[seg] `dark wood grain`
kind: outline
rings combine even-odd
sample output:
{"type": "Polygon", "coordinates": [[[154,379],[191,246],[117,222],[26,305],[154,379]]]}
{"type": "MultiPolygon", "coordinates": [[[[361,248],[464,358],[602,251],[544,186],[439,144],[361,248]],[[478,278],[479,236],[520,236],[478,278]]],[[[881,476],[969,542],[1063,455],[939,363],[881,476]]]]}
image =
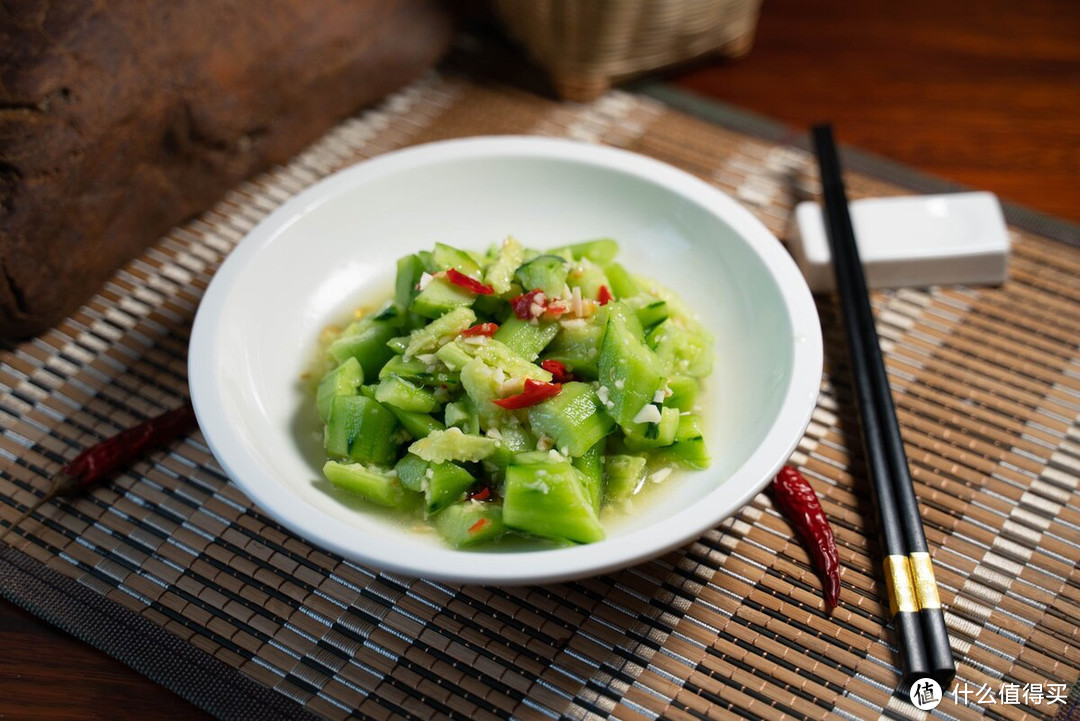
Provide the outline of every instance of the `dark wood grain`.
{"type": "Polygon", "coordinates": [[[1080,4],[1072,0],[1031,0],[1019,4],[1005,0],[910,0],[901,3],[855,2],[848,0],[766,0],[752,54],[737,62],[710,62],[672,76],[675,84],[804,128],[815,122],[831,120],[841,141],[923,170],[1080,223],[1080,4]]]}
{"type": "MultiPolygon", "coordinates": [[[[1073,0],[954,0],[909,0],[903,3],[853,2],[849,0],[766,0],[756,45],[750,56],[738,62],[707,62],[672,75],[676,84],[802,127],[826,118],[834,123],[841,141],[971,186],[993,190],[1001,196],[1080,223],[1080,5],[1073,0]]],[[[5,603],[0,603],[0,719],[142,721],[147,718],[205,720],[205,714],[121,664],[5,603]]]]}

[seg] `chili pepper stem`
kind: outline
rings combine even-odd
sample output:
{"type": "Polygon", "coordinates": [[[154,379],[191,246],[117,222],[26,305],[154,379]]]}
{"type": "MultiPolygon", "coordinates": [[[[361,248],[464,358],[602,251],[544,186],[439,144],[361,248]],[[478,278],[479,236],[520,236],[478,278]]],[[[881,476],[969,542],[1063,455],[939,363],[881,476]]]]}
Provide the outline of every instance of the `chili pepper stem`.
{"type": "Polygon", "coordinates": [[[50,487],[45,494],[35,501],[5,529],[0,530],[0,542],[4,539],[10,531],[17,527],[45,504],[58,496],[71,495],[79,491],[79,485],[75,478],[64,472],[59,472],[53,477],[50,487]]]}

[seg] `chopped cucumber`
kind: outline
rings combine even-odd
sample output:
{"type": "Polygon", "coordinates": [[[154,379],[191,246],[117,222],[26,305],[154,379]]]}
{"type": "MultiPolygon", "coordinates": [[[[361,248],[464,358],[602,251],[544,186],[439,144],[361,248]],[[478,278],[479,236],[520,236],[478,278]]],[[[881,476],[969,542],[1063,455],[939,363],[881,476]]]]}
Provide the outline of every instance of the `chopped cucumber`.
{"type": "Polygon", "coordinates": [[[647,344],[653,348],[667,374],[678,374],[696,377],[703,377],[711,372],[713,363],[712,340],[708,333],[699,332],[683,327],[672,318],[662,322],[648,333],[647,344]]]}
{"type": "Polygon", "coordinates": [[[425,478],[421,483],[425,491],[426,512],[430,515],[438,512],[450,504],[464,500],[466,492],[475,484],[476,480],[469,472],[459,465],[449,462],[431,463],[425,474],[425,478]]]}
{"type": "Polygon", "coordinates": [[[500,327],[492,339],[503,343],[511,350],[530,362],[536,360],[540,353],[555,337],[560,330],[559,323],[544,323],[532,324],[515,316],[507,319],[500,327]]]}
{"type": "Polygon", "coordinates": [[[426,476],[426,472],[430,464],[412,453],[406,453],[395,465],[394,469],[403,487],[409,490],[417,492],[423,492],[423,482],[426,476]]]}
{"type": "Polygon", "coordinates": [[[437,387],[455,388],[460,385],[460,379],[457,373],[444,368],[439,364],[428,363],[415,357],[406,360],[402,355],[394,355],[382,368],[379,373],[379,380],[394,376],[400,377],[418,384],[430,387],[437,387]]]}
{"type": "Polygon", "coordinates": [[[397,329],[390,324],[373,322],[357,329],[355,333],[335,340],[328,348],[329,355],[339,364],[343,363],[351,357],[356,359],[362,367],[365,378],[376,378],[383,364],[393,355],[393,351],[387,346],[387,342],[397,334],[397,329]]]}
{"type": "Polygon", "coordinates": [[[587,380],[597,379],[599,351],[606,327],[606,311],[600,318],[576,321],[572,324],[560,323],[561,328],[555,338],[545,349],[542,355],[543,360],[556,360],[562,363],[575,375],[587,380]]]}
{"type": "Polygon", "coordinates": [[[549,298],[561,296],[567,279],[567,264],[565,259],[555,255],[541,255],[523,264],[516,269],[515,276],[525,290],[541,289],[549,298]]]}
{"type": "Polygon", "coordinates": [[[653,403],[657,392],[665,385],[660,363],[656,356],[642,341],[639,329],[635,327],[637,318],[623,304],[615,302],[609,310],[607,327],[600,351],[598,365],[599,380],[608,399],[601,398],[613,418],[626,431],[646,435],[644,407],[653,403]]]}
{"type": "Polygon", "coordinates": [[[606,444],[604,440],[600,440],[582,455],[572,460],[572,464],[579,472],[583,487],[586,492],[595,511],[599,512],[603,496],[603,456],[606,444]]]}
{"type": "Polygon", "coordinates": [[[682,468],[697,470],[702,470],[709,467],[711,460],[706,448],[698,416],[692,413],[680,416],[674,444],[668,447],[652,452],[651,457],[656,463],[669,463],[682,468]]]}
{"type": "Polygon", "coordinates": [[[480,434],[479,417],[471,400],[466,396],[459,400],[446,404],[444,411],[444,420],[447,427],[457,427],[467,434],[480,434]]]}
{"type": "Polygon", "coordinates": [[[502,519],[503,511],[499,504],[468,501],[449,506],[434,517],[434,524],[441,536],[454,548],[463,548],[496,539],[508,530],[502,519]]]}
{"type": "Polygon", "coordinates": [[[433,263],[441,270],[453,268],[467,276],[480,280],[482,276],[481,267],[468,253],[443,243],[436,243],[432,255],[433,263]]]}
{"type": "Polygon", "coordinates": [[[605,273],[610,283],[609,289],[616,299],[619,300],[640,294],[642,290],[634,278],[623,266],[618,263],[610,263],[604,267],[605,273]]]}
{"type": "Polygon", "coordinates": [[[530,408],[528,413],[530,423],[534,431],[541,433],[553,439],[557,448],[569,456],[575,457],[583,455],[590,448],[610,433],[614,424],[590,385],[582,382],[563,383],[558,394],[530,408]]]}
{"type": "Polygon", "coordinates": [[[645,479],[646,463],[646,458],[635,455],[616,454],[607,457],[604,466],[604,504],[611,504],[628,499],[640,491],[645,479]]]}
{"type": "Polygon", "coordinates": [[[387,409],[391,411],[402,426],[412,438],[417,439],[425,438],[430,433],[437,430],[444,430],[445,426],[438,420],[426,413],[407,411],[388,405],[387,409]]]}
{"type": "Polygon", "coordinates": [[[568,246],[574,259],[580,259],[585,258],[595,263],[603,265],[613,261],[619,250],[617,242],[609,237],[590,241],[586,241],[568,246]]]}
{"type": "Polygon", "coordinates": [[[469,291],[453,284],[440,277],[431,279],[427,285],[414,299],[411,306],[412,311],[423,317],[435,319],[458,307],[471,305],[475,296],[469,291]]]}
{"type": "Polygon", "coordinates": [[[381,380],[376,389],[375,394],[376,400],[385,405],[406,411],[420,413],[429,413],[437,409],[440,404],[432,392],[398,376],[391,376],[381,380]]]}
{"type": "Polygon", "coordinates": [[[672,395],[666,399],[665,405],[684,411],[693,410],[700,384],[696,379],[689,376],[675,375],[668,379],[668,388],[672,391],[672,395]]]}
{"type": "Polygon", "coordinates": [[[363,370],[356,358],[350,356],[344,363],[329,372],[320,380],[317,391],[317,411],[321,420],[326,421],[330,412],[330,406],[333,398],[340,396],[348,396],[357,394],[359,386],[364,382],[363,370]]]}
{"type": "Polygon", "coordinates": [[[672,445],[675,441],[680,418],[678,408],[663,407],[661,411],[661,421],[656,424],[648,424],[642,433],[635,427],[626,432],[625,445],[628,450],[637,451],[652,449],[672,445]]]}
{"type": "Polygon", "coordinates": [[[452,340],[465,330],[476,322],[476,315],[469,307],[455,307],[431,322],[427,326],[415,330],[410,334],[408,344],[405,349],[404,356],[411,357],[422,353],[434,351],[452,340]]]}
{"type": "Polygon", "coordinates": [[[603,540],[605,533],[576,470],[568,463],[551,464],[512,465],[507,468],[504,494],[503,521],[508,527],[527,533],[545,537],[587,543],[603,540]]]}
{"type": "Polygon", "coordinates": [[[360,463],[344,464],[329,459],[324,465],[323,472],[325,477],[335,486],[351,493],[357,494],[376,504],[392,507],[401,505],[405,497],[405,492],[399,480],[393,472],[367,467],[360,463]]]}
{"type": "Polygon", "coordinates": [[[496,295],[503,296],[510,292],[514,277],[514,272],[521,264],[524,258],[524,253],[521,245],[513,237],[508,237],[503,242],[494,261],[487,269],[484,278],[484,282],[492,287],[496,295]]]}
{"type": "Polygon", "coordinates": [[[336,397],[332,400],[325,433],[325,448],[328,454],[337,458],[344,458],[363,463],[388,464],[396,454],[392,437],[398,421],[393,414],[376,401],[363,395],[336,397]]]}
{"type": "Polygon", "coordinates": [[[485,436],[465,434],[458,428],[450,428],[446,430],[433,431],[424,438],[416,441],[410,445],[409,451],[425,460],[437,463],[449,460],[466,461],[479,461],[492,455],[496,450],[499,442],[485,436]]]}
{"type": "Polygon", "coordinates": [[[402,308],[409,308],[417,293],[416,286],[424,271],[423,263],[418,255],[413,254],[405,256],[398,260],[395,287],[395,302],[402,308]]]}

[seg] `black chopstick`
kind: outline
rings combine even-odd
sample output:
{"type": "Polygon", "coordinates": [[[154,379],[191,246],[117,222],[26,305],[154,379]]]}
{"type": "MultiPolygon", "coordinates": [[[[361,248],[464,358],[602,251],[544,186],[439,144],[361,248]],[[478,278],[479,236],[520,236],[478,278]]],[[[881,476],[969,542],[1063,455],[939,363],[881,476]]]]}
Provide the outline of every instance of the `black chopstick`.
{"type": "Polygon", "coordinates": [[[947,689],[956,672],[916,498],[869,301],[868,291],[856,244],[831,125],[814,126],[813,139],[819,165],[824,197],[826,228],[831,247],[837,289],[846,330],[864,448],[887,555],[884,564],[889,603],[903,658],[905,685],[930,676],[947,689]]]}

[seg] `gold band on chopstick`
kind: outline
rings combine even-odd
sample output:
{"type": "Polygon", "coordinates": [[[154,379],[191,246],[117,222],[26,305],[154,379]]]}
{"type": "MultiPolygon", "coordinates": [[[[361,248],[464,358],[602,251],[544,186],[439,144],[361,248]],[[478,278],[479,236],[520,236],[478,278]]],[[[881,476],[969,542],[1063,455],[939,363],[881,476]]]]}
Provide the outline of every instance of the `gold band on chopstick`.
{"type": "Polygon", "coordinates": [[[891,615],[895,616],[898,612],[915,612],[919,611],[908,557],[903,555],[889,555],[884,558],[884,567],[886,584],[891,615]]]}
{"type": "Polygon", "coordinates": [[[914,552],[909,554],[909,561],[915,592],[917,604],[920,609],[933,609],[942,608],[932,566],[930,554],[925,552],[914,552]]]}

